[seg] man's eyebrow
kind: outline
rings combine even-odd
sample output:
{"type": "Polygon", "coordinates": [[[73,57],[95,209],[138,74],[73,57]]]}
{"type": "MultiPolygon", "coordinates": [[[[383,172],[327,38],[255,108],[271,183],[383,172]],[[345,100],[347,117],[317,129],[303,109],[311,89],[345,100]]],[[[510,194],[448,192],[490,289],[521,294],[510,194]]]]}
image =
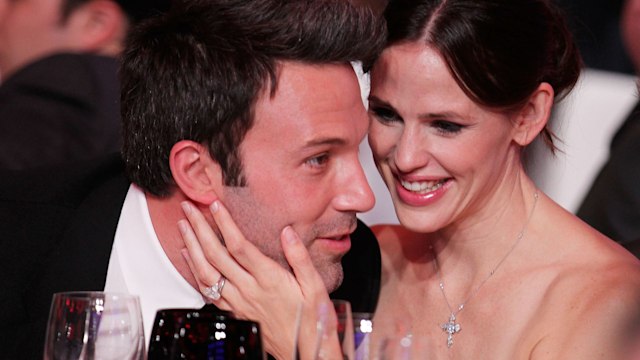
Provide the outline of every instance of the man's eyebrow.
{"type": "Polygon", "coordinates": [[[347,143],[344,139],[333,137],[326,137],[322,138],[317,138],[307,141],[303,146],[303,148],[312,148],[314,147],[330,145],[335,146],[342,146],[347,144],[347,143]]]}

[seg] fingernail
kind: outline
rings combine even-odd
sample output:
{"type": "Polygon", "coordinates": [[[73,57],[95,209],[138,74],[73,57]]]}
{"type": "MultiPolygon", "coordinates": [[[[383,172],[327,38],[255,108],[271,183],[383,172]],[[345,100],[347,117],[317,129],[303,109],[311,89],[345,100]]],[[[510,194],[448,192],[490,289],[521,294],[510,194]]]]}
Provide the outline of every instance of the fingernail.
{"type": "Polygon", "coordinates": [[[211,213],[216,213],[219,209],[219,201],[217,200],[210,205],[210,210],[213,212],[211,213]]]}
{"type": "Polygon", "coordinates": [[[291,226],[286,226],[283,230],[283,235],[287,243],[291,244],[295,243],[296,239],[296,234],[294,230],[293,230],[291,226]]]}
{"type": "Polygon", "coordinates": [[[183,236],[184,235],[187,234],[188,228],[187,230],[187,225],[185,220],[179,220],[177,225],[178,225],[179,230],[183,236]]]}
{"type": "Polygon", "coordinates": [[[192,209],[190,204],[188,202],[184,201],[185,202],[181,202],[181,204],[182,208],[185,213],[186,214],[190,214],[192,213],[192,209]]]}

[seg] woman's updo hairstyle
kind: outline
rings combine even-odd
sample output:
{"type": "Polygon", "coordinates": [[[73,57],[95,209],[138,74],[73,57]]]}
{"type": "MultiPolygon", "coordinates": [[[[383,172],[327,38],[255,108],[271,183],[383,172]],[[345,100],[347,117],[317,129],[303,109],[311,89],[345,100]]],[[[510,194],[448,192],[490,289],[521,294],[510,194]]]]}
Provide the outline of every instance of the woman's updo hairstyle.
{"type": "MultiPolygon", "coordinates": [[[[388,30],[388,46],[405,42],[422,41],[438,50],[443,57],[457,83],[474,102],[487,107],[514,111],[523,105],[542,82],[547,82],[554,88],[556,101],[562,99],[573,87],[578,79],[582,65],[581,57],[561,11],[551,0],[391,0],[385,11],[388,30]]],[[[553,133],[546,127],[541,134],[546,144],[554,152],[553,133]]]]}

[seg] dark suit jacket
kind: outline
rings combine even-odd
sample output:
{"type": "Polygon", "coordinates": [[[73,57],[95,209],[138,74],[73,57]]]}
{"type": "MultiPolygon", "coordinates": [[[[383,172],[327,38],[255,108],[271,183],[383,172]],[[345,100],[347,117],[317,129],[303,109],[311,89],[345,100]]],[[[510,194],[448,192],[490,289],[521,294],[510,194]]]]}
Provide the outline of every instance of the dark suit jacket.
{"type": "MultiPolygon", "coordinates": [[[[55,292],[77,290],[103,290],[114,236],[124,199],[130,183],[124,175],[122,161],[118,155],[89,166],[75,166],[63,169],[7,173],[0,173],[0,265],[0,357],[4,359],[41,359],[47,320],[52,296],[55,292]]],[[[380,253],[376,239],[364,224],[360,223],[352,238],[352,250],[344,258],[345,279],[342,286],[331,297],[351,300],[353,311],[373,311],[377,303],[380,281],[380,253]]]]}
{"type": "Polygon", "coordinates": [[[117,75],[118,63],[114,58],[85,54],[57,54],[37,61],[19,70],[4,81],[0,87],[0,168],[9,169],[25,169],[40,166],[48,166],[76,160],[84,160],[118,151],[121,143],[119,98],[120,94],[117,75]]]}
{"type": "Polygon", "coordinates": [[[596,178],[579,209],[577,215],[598,230],[621,244],[630,251],[640,258],[640,101],[612,139],[610,157],[596,178]]]}

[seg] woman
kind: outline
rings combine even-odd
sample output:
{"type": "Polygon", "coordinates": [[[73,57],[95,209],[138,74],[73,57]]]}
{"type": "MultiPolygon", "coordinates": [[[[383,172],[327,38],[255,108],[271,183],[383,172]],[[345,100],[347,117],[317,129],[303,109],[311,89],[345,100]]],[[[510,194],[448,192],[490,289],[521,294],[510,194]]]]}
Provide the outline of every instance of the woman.
{"type": "MultiPolygon", "coordinates": [[[[389,189],[401,226],[380,226],[375,229],[381,245],[383,266],[381,296],[374,320],[376,337],[390,336],[396,319],[410,319],[412,336],[427,336],[432,344],[425,358],[479,359],[559,359],[622,358],[630,330],[640,308],[640,267],[636,259],[612,241],[592,229],[540,192],[526,173],[522,161],[523,151],[539,136],[553,149],[553,136],[547,127],[553,104],[570,90],[579,76],[580,58],[556,6],[548,0],[393,0],[385,12],[389,30],[388,45],[371,70],[370,112],[372,121],[368,138],[379,170],[389,189]]],[[[277,293],[304,298],[305,305],[318,301],[303,295],[318,287],[318,281],[302,274],[304,253],[295,241],[282,241],[302,290],[287,280],[277,293]]],[[[257,305],[226,300],[221,305],[273,325],[267,311],[256,311],[257,305]]],[[[199,256],[193,270],[203,275],[203,284],[209,287],[219,274],[199,256]]],[[[219,213],[213,215],[222,229],[230,225],[219,213]]],[[[197,247],[193,233],[184,237],[191,250],[197,247]]],[[[202,243],[214,241],[213,235],[197,232],[202,243]]],[[[253,293],[251,301],[268,302],[253,293]]]]}

